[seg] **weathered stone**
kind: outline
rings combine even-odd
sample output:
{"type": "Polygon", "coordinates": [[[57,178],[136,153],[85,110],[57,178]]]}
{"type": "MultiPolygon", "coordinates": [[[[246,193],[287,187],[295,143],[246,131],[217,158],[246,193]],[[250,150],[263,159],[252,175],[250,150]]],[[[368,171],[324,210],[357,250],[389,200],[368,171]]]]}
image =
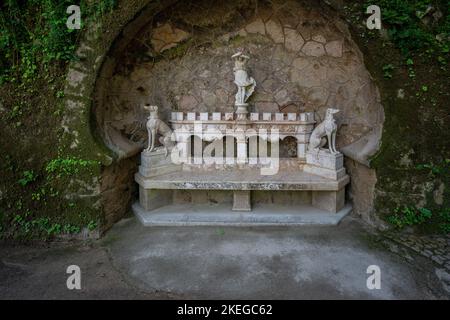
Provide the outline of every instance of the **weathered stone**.
{"type": "Polygon", "coordinates": [[[326,43],[326,38],[322,35],[319,34],[317,35],[312,36],[312,40],[323,44],[326,43]]]}
{"type": "Polygon", "coordinates": [[[309,26],[304,25],[304,23],[300,23],[297,27],[297,29],[300,33],[305,41],[311,40],[311,28],[307,27],[309,26]]]}
{"type": "Polygon", "coordinates": [[[84,104],[82,101],[67,100],[66,103],[66,107],[70,110],[79,110],[83,108],[84,104]]]}
{"type": "Polygon", "coordinates": [[[313,103],[315,105],[320,106],[324,106],[326,103],[328,99],[329,93],[325,88],[321,87],[312,87],[308,92],[308,101],[313,103]]]}
{"type": "Polygon", "coordinates": [[[255,104],[255,109],[259,112],[274,112],[278,110],[278,106],[276,103],[272,102],[258,102],[256,103],[255,104]]]}
{"type": "Polygon", "coordinates": [[[336,57],[342,57],[342,42],[337,40],[329,42],[325,45],[325,47],[326,52],[329,56],[336,57]]]}
{"type": "Polygon", "coordinates": [[[187,111],[192,110],[193,112],[198,104],[197,100],[192,96],[190,95],[183,95],[178,103],[179,109],[182,110],[187,111]]]}
{"type": "Polygon", "coordinates": [[[356,141],[340,149],[345,155],[358,162],[367,166],[369,166],[369,161],[370,157],[374,155],[377,150],[378,150],[381,139],[381,126],[380,126],[373,129],[368,133],[356,141]]]}
{"type": "Polygon", "coordinates": [[[204,90],[201,92],[201,96],[204,104],[205,103],[208,106],[215,106],[217,102],[217,96],[213,93],[206,90],[204,90]]]}
{"type": "Polygon", "coordinates": [[[305,42],[301,36],[296,30],[288,28],[284,28],[285,34],[285,45],[287,49],[296,52],[300,51],[305,42]]]}
{"type": "Polygon", "coordinates": [[[438,205],[442,205],[444,201],[444,191],[445,187],[444,183],[440,183],[439,187],[433,193],[433,198],[436,204],[438,205]]]}
{"type": "Polygon", "coordinates": [[[284,41],[284,37],[283,30],[280,24],[272,20],[268,20],[270,21],[266,22],[266,29],[267,33],[270,37],[275,43],[283,43],[284,41]]]}
{"type": "Polygon", "coordinates": [[[238,191],[234,191],[233,194],[233,206],[232,210],[235,211],[251,211],[251,205],[250,200],[251,202],[250,195],[250,191],[246,190],[240,190],[238,191]]]}
{"type": "Polygon", "coordinates": [[[247,31],[245,29],[241,29],[236,33],[240,36],[243,37],[247,36],[247,31]]]}
{"type": "Polygon", "coordinates": [[[337,212],[343,208],[345,203],[345,190],[344,188],[338,191],[312,191],[312,204],[317,207],[333,213],[337,212]]]}
{"type": "Polygon", "coordinates": [[[271,93],[275,92],[279,88],[280,82],[275,79],[271,77],[270,77],[261,84],[263,90],[271,95],[271,93]]]}
{"type": "Polygon", "coordinates": [[[349,79],[352,75],[347,72],[346,70],[339,66],[334,65],[330,65],[327,69],[327,83],[330,90],[333,88],[337,88],[340,84],[344,84],[348,82],[349,79]]]}
{"type": "Polygon", "coordinates": [[[299,57],[294,60],[292,66],[298,70],[301,70],[310,64],[309,60],[303,57],[299,57]]]}
{"type": "Polygon", "coordinates": [[[166,23],[154,29],[151,41],[153,47],[156,52],[162,52],[166,50],[176,46],[180,42],[185,40],[189,38],[190,34],[183,30],[173,27],[170,23],[166,23]]]}
{"type": "MultiPolygon", "coordinates": [[[[369,87],[361,87],[368,82],[372,82],[365,68],[357,47],[350,41],[346,43],[345,59],[332,59],[323,56],[342,57],[344,49],[341,40],[325,43],[325,39],[344,39],[351,35],[329,27],[337,21],[314,20],[320,14],[310,14],[299,7],[292,12],[301,19],[294,20],[285,12],[266,8],[265,13],[258,11],[258,17],[242,29],[242,25],[235,25],[229,19],[229,43],[215,42],[210,46],[198,46],[199,41],[186,42],[186,51],[173,50],[174,58],[159,60],[153,63],[130,62],[129,56],[116,56],[111,67],[116,73],[111,72],[107,77],[99,76],[99,84],[106,87],[105,96],[111,91],[120,100],[116,107],[111,107],[111,97],[103,97],[96,109],[100,123],[110,123],[125,140],[134,135],[133,130],[144,131],[134,121],[144,120],[140,110],[143,101],[150,101],[161,105],[161,111],[167,115],[173,110],[203,112],[211,115],[215,112],[230,113],[233,109],[236,90],[233,80],[232,66],[229,59],[236,48],[246,48],[252,57],[248,68],[259,85],[249,101],[251,112],[296,112],[316,110],[321,116],[327,104],[342,106],[343,118],[348,124],[338,138],[338,143],[355,141],[373,128],[375,122],[382,120],[382,105],[375,103],[377,93],[369,87]],[[131,65],[122,68],[117,61],[125,61],[131,65]],[[284,29],[277,21],[283,21],[284,29]],[[311,31],[315,36],[311,42],[311,31]],[[266,36],[245,36],[255,34],[266,36]]],[[[355,212],[372,219],[375,173],[363,166],[350,161],[353,165],[351,175],[356,177],[351,186],[355,212]]],[[[152,26],[149,22],[136,37],[146,43],[151,42],[152,26]]],[[[222,22],[214,22],[214,28],[205,28],[201,35],[208,39],[216,39],[216,27],[222,22]]],[[[166,28],[167,38],[174,37],[172,24],[162,16],[162,24],[155,29],[166,28]]],[[[153,40],[160,40],[160,50],[166,50],[161,39],[157,39],[153,30],[153,40]]],[[[165,40],[179,44],[181,40],[165,40]]],[[[192,34],[193,40],[199,40],[196,34],[192,34]]]]}
{"type": "MultiPolygon", "coordinates": [[[[231,94],[232,96],[232,92],[229,92],[223,89],[218,89],[214,91],[217,98],[221,105],[225,105],[227,103],[230,96],[231,94]]],[[[222,106],[218,106],[220,110],[222,107],[222,106]]]]}
{"type": "Polygon", "coordinates": [[[298,71],[295,69],[291,70],[291,80],[301,86],[306,88],[317,87],[321,86],[322,81],[326,78],[326,68],[319,63],[313,63],[315,64],[310,64],[300,71],[298,71]]]}
{"type": "Polygon", "coordinates": [[[325,54],[325,50],[323,44],[313,41],[308,41],[304,46],[303,45],[302,52],[309,56],[319,57],[324,55],[325,54]]]}
{"type": "Polygon", "coordinates": [[[76,87],[80,85],[83,82],[87,75],[84,73],[74,69],[70,69],[67,74],[67,75],[66,79],[69,86],[76,87]]]}
{"type": "Polygon", "coordinates": [[[252,34],[257,33],[263,35],[265,35],[265,26],[263,22],[259,17],[258,19],[247,25],[245,28],[247,32],[252,34]]]}
{"type": "Polygon", "coordinates": [[[287,66],[291,65],[292,62],[296,55],[286,50],[285,46],[279,44],[274,49],[272,58],[271,63],[273,70],[275,70],[275,74],[274,75],[280,76],[280,73],[283,73],[283,69],[287,66]]]}
{"type": "Polygon", "coordinates": [[[289,99],[287,90],[283,89],[279,91],[275,94],[275,100],[279,106],[280,106],[284,105],[288,103],[290,99],[289,99]]]}

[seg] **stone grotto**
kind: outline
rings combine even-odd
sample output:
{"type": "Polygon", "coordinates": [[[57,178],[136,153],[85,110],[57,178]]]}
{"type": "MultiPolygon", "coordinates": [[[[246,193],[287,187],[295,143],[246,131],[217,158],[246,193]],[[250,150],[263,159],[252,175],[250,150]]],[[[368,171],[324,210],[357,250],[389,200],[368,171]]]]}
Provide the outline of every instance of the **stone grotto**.
{"type": "Polygon", "coordinates": [[[131,23],[114,42],[101,68],[95,86],[93,117],[93,126],[97,135],[116,158],[103,174],[101,190],[109,221],[115,222],[131,207],[145,225],[167,225],[226,224],[237,225],[270,224],[336,224],[351,211],[369,221],[373,211],[373,192],[376,181],[374,172],[368,165],[370,157],[378,151],[384,116],[378,89],[364,65],[363,56],[351,37],[345,22],[335,15],[297,1],[279,2],[231,2],[227,6],[202,1],[209,14],[200,18],[190,2],[165,3],[151,14],[144,12],[131,23]]]}

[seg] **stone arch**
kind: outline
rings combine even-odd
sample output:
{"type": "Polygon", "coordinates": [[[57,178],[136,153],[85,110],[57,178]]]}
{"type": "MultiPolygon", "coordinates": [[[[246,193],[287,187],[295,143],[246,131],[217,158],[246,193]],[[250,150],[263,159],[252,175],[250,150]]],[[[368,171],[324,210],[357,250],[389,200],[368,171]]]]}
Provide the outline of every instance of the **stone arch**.
{"type": "MultiPolygon", "coordinates": [[[[146,115],[137,106],[151,95],[154,102],[163,105],[161,118],[167,120],[171,108],[183,111],[216,111],[217,105],[226,106],[226,111],[231,111],[233,98],[227,60],[231,51],[241,45],[251,49],[253,58],[250,67],[257,82],[257,91],[252,101],[256,112],[285,112],[316,111],[320,118],[327,106],[338,105],[343,110],[338,144],[349,158],[347,167],[353,182],[350,192],[353,197],[356,212],[370,220],[373,210],[373,194],[376,178],[374,170],[367,168],[367,158],[375,152],[378,146],[384,116],[377,88],[364,65],[363,56],[352,39],[346,25],[330,7],[317,7],[316,2],[274,1],[270,5],[248,1],[232,1],[222,7],[210,1],[201,1],[220,21],[217,26],[211,19],[198,17],[193,14],[177,25],[177,10],[185,10],[188,2],[167,1],[163,3],[141,0],[127,6],[126,1],[119,1],[119,8],[109,22],[89,29],[77,52],[81,60],[72,64],[67,75],[66,98],[66,112],[63,125],[69,140],[75,143],[74,148],[88,146],[103,162],[99,194],[108,227],[128,211],[133,191],[133,175],[138,163],[137,155],[142,147],[141,129],[146,115]],[[185,66],[204,70],[190,83],[167,88],[167,78],[160,82],[163,89],[157,95],[152,83],[136,86],[127,93],[133,94],[132,103],[123,102],[121,94],[116,94],[118,71],[129,68],[128,78],[149,79],[165,69],[170,80],[184,74],[173,66],[173,60],[189,63],[185,66]],[[160,51],[151,70],[147,75],[137,60],[122,60],[137,35],[152,34],[156,28],[165,38],[150,38],[150,51],[160,51]],[[136,128],[127,127],[128,121],[122,127],[119,119],[116,126],[109,125],[121,116],[137,118],[136,128]],[[178,56],[178,50],[203,56],[201,63],[178,56]],[[189,33],[185,23],[193,23],[200,36],[196,38],[184,38],[184,33],[189,33]],[[218,54],[208,56],[209,48],[220,48],[218,54]],[[220,66],[223,73],[214,74],[214,65],[220,66]],[[200,91],[191,93],[189,85],[195,85],[200,91]],[[167,37],[177,40],[174,47],[167,37]],[[207,81],[216,75],[214,85],[207,81]],[[82,126],[83,123],[91,123],[90,127],[82,126]],[[270,64],[263,59],[266,54],[270,64]],[[81,135],[83,140],[77,143],[81,135]],[[174,94],[177,88],[179,95],[174,94]]],[[[124,80],[124,89],[129,85],[124,80]]]]}

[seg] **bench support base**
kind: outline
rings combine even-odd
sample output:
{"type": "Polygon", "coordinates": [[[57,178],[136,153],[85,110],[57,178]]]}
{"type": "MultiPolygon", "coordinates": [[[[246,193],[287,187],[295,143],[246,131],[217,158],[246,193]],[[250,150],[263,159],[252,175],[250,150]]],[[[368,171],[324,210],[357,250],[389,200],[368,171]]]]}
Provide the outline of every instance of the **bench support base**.
{"type": "Polygon", "coordinates": [[[232,210],[235,211],[250,211],[252,210],[251,205],[251,192],[247,190],[237,191],[238,190],[234,191],[233,192],[233,205],[232,210]]]}
{"type": "Polygon", "coordinates": [[[251,212],[242,212],[232,211],[229,206],[222,204],[209,204],[169,205],[150,211],[144,210],[137,201],[132,208],[136,216],[144,226],[249,226],[291,226],[314,225],[337,225],[348,214],[352,211],[352,207],[349,203],[336,213],[331,213],[308,205],[304,205],[296,207],[277,205],[258,205],[254,206],[251,212]]]}

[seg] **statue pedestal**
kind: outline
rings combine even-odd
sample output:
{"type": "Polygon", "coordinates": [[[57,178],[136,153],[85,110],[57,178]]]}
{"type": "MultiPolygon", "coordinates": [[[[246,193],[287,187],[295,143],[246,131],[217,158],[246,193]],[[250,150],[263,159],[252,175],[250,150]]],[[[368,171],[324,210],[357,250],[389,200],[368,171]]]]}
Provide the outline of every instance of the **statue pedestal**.
{"type": "Polygon", "coordinates": [[[343,165],[343,157],[342,153],[338,153],[334,154],[329,152],[331,151],[324,149],[317,150],[306,151],[306,163],[304,166],[304,171],[310,173],[330,179],[337,180],[343,177],[346,173],[345,169],[343,165]]]}
{"type": "Polygon", "coordinates": [[[237,119],[235,120],[242,121],[247,120],[248,118],[248,104],[246,103],[242,104],[236,104],[236,111],[237,119]]]}
{"type": "Polygon", "coordinates": [[[144,177],[151,177],[172,172],[176,171],[181,170],[181,166],[173,163],[172,164],[170,152],[169,150],[167,156],[164,148],[157,148],[150,152],[144,150],[141,154],[141,164],[139,167],[139,173],[144,177]]]}

